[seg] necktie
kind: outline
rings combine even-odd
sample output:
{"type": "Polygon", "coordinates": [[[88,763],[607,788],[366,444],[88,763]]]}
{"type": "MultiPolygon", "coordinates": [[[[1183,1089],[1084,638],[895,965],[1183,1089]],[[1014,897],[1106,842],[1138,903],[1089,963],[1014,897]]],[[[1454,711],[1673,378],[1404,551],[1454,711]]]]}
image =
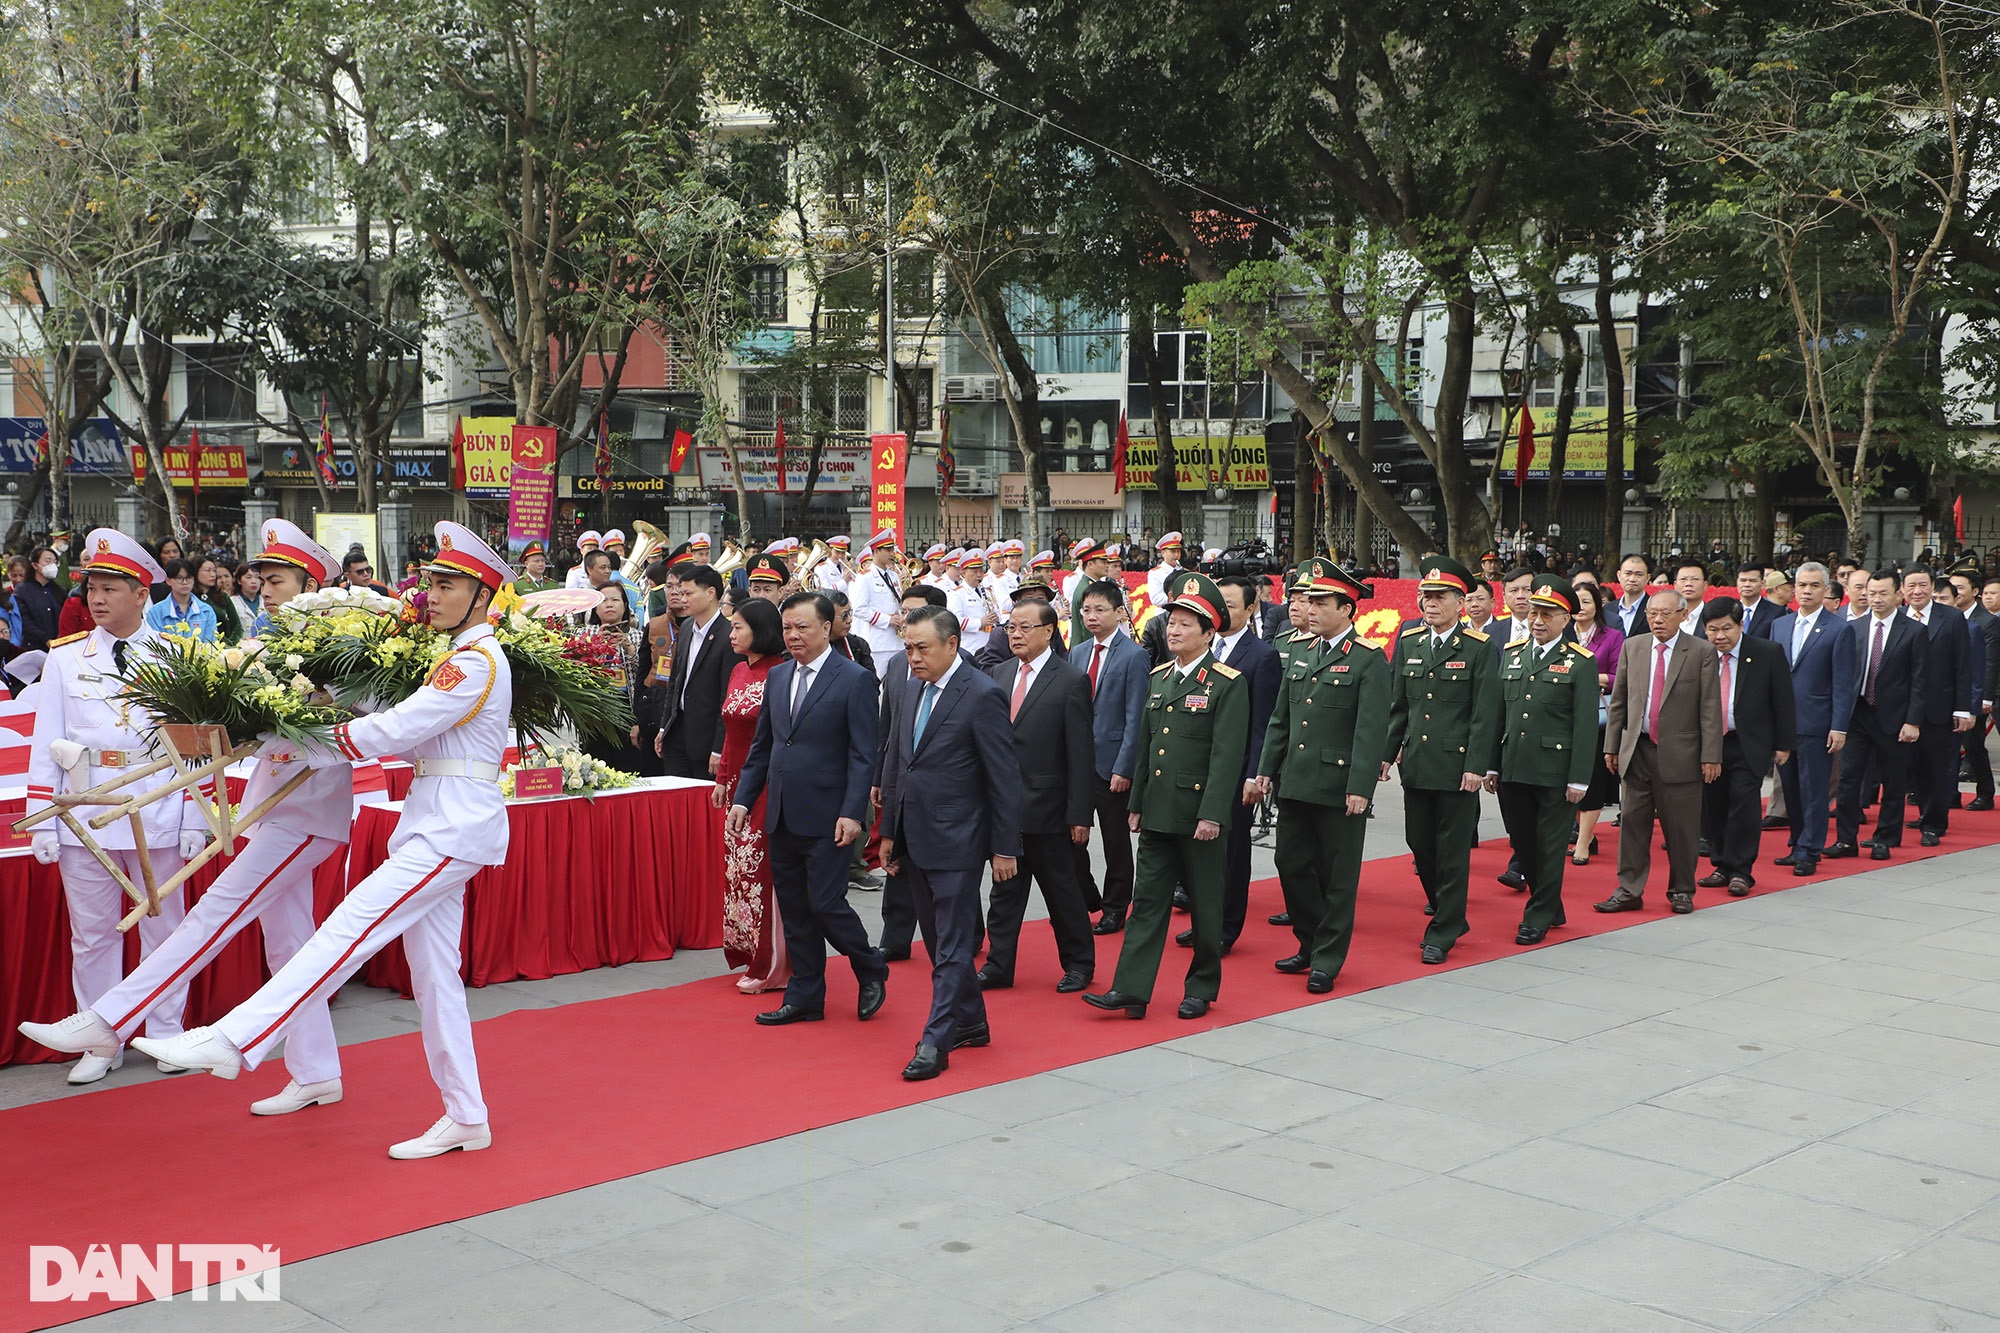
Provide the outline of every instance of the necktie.
{"type": "Polygon", "coordinates": [[[937,684],[926,684],[920,701],[920,705],[915,718],[913,738],[913,747],[920,743],[930,717],[933,705],[938,689],[937,684]]]}
{"type": "Polygon", "coordinates": [[[1659,719],[1663,694],[1666,684],[1667,644],[1655,644],[1655,661],[1652,676],[1647,709],[1647,736],[1657,744],[1659,732],[1659,719]]]}
{"type": "Polygon", "coordinates": [[[1089,670],[1089,676],[1093,698],[1097,691],[1100,668],[1105,651],[1105,644],[1097,643],[1093,654],[1089,670]]]}
{"type": "Polygon", "coordinates": [[[1791,658],[1792,662],[1796,663],[1800,655],[1810,627],[1807,619],[1801,618],[1796,621],[1792,646],[1791,658]]]}
{"type": "Polygon", "coordinates": [[[801,665],[796,672],[791,707],[791,717],[795,721],[810,688],[811,668],[801,665]]]}
{"type": "Polygon", "coordinates": [[[123,640],[114,640],[113,654],[116,671],[121,675],[125,673],[126,665],[127,642],[123,640]]]}
{"type": "Polygon", "coordinates": [[[1724,732],[1733,731],[1733,699],[1732,695],[1733,661],[1734,653],[1722,653],[1719,681],[1723,707],[1724,732]]]}
{"type": "Polygon", "coordinates": [[[1229,646],[1226,640],[1218,639],[1215,646],[1214,659],[1217,663],[1221,663],[1225,660],[1229,646]]]}
{"type": "Polygon", "coordinates": [[[1010,720],[1017,719],[1028,688],[1032,667],[1023,661],[1018,672],[1010,707],[1010,720]]]}
{"type": "Polygon", "coordinates": [[[1864,699],[1872,707],[1876,702],[1876,680],[1884,649],[1886,621],[1879,618],[1875,620],[1870,652],[1866,669],[1864,699]]]}

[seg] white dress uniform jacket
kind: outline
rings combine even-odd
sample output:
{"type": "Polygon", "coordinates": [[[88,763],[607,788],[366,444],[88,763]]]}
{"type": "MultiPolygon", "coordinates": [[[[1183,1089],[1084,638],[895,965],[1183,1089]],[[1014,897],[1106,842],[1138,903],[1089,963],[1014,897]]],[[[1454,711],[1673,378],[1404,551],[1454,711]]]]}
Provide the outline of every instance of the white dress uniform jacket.
{"type": "Polygon", "coordinates": [[[871,559],[862,569],[847,591],[852,609],[854,622],[871,648],[879,674],[890,657],[902,651],[902,641],[890,619],[901,611],[901,586],[893,572],[878,570],[871,559]]]}

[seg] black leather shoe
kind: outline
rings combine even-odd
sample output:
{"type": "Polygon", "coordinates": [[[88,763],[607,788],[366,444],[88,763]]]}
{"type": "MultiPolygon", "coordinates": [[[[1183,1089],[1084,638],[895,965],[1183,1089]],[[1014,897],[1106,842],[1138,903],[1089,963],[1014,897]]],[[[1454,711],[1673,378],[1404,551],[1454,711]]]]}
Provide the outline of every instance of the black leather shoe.
{"type": "Polygon", "coordinates": [[[1877,843],[1870,852],[1870,859],[1876,861],[1887,861],[1891,859],[1891,852],[1888,846],[1877,843]]]}
{"type": "Polygon", "coordinates": [[[1704,838],[1699,841],[1698,854],[1699,857],[1705,859],[1711,858],[1713,855],[1712,845],[1708,839],[1704,838]]]}
{"type": "Polygon", "coordinates": [[[1843,859],[1856,857],[1859,853],[1857,847],[1851,843],[1837,843],[1825,848],[1822,853],[1822,859],[1843,859]]]}
{"type": "Polygon", "coordinates": [[[948,1068],[948,1055],[931,1046],[919,1045],[912,1059],[902,1072],[902,1078],[907,1081],[922,1081],[935,1078],[948,1068]]]}
{"type": "Polygon", "coordinates": [[[1767,831],[1772,830],[1785,829],[1789,827],[1789,821],[1787,817],[1767,815],[1761,820],[1761,829],[1767,831]]]}
{"type": "Polygon", "coordinates": [[[1097,935],[1106,935],[1120,932],[1125,924],[1126,914],[1124,909],[1114,908],[1106,908],[1092,928],[1093,933],[1097,935]]]}
{"type": "Polygon", "coordinates": [[[768,1026],[779,1026],[802,1022],[814,1022],[823,1021],[825,1015],[822,1009],[816,1009],[794,1004],[785,1004],[777,1009],[756,1014],[754,1019],[758,1024],[768,1026]]]}
{"type": "Polygon", "coordinates": [[[1747,896],[1752,890],[1755,882],[1746,877],[1733,877],[1728,881],[1727,890],[1729,896],[1739,898],[1747,896]]]}
{"type": "Polygon", "coordinates": [[[1306,984],[1307,992],[1315,994],[1324,994],[1330,992],[1334,985],[1334,978],[1331,974],[1314,969],[1309,975],[1306,984]]]}
{"type": "Polygon", "coordinates": [[[1012,977],[1000,973],[989,964],[980,968],[975,975],[975,979],[982,991],[1008,989],[1013,987],[1014,981],[1012,977]]]}
{"type": "Polygon", "coordinates": [[[1292,923],[1291,914],[1287,911],[1272,914],[1267,917],[1267,923],[1272,926],[1281,927],[1289,927],[1292,923]]]}
{"type": "Polygon", "coordinates": [[[1094,1007],[1108,1011],[1122,1010],[1127,1018],[1136,1020],[1145,1018],[1148,1002],[1115,990],[1109,990],[1098,994],[1083,994],[1083,1000],[1094,1007]]]}
{"type": "Polygon", "coordinates": [[[1497,876],[1497,881],[1501,884],[1517,891],[1526,891],[1528,884],[1523,874],[1510,869],[1497,876]]]}
{"type": "Polygon", "coordinates": [[[1700,878],[1697,882],[1698,887],[1705,888],[1720,888],[1726,886],[1729,881],[1729,876],[1718,870],[1700,878]]]}
{"type": "Polygon", "coordinates": [[[1172,904],[1174,910],[1184,912],[1191,912],[1191,902],[1184,888],[1178,888],[1174,889],[1172,904]]]}
{"type": "Polygon", "coordinates": [[[1090,975],[1077,971],[1067,971],[1056,985],[1056,992],[1065,994],[1082,992],[1086,990],[1092,979],[1090,975]]]}
{"type": "Polygon", "coordinates": [[[1798,853],[1794,851],[1775,859],[1775,864],[1788,867],[1796,864],[1798,857],[1798,853]]]}
{"type": "Polygon", "coordinates": [[[1817,860],[1799,860],[1792,865],[1792,872],[1795,877],[1809,877],[1815,875],[1817,871],[1817,860]]]}
{"type": "Polygon", "coordinates": [[[1670,909],[1674,914],[1690,914],[1694,909],[1693,894],[1675,894],[1669,893],[1668,898],[1670,909]]]}
{"type": "Polygon", "coordinates": [[[1198,1019],[1209,1011],[1210,1002],[1204,998],[1189,997],[1183,999],[1177,1009],[1177,1018],[1184,1020],[1198,1019]]]}
{"type": "Polygon", "coordinates": [[[1431,903],[1426,903],[1423,912],[1426,917],[1434,917],[1436,910],[1435,905],[1431,903]]]}
{"type": "Polygon", "coordinates": [[[1638,897],[1621,892],[1614,893],[1611,897],[1592,905],[1594,910],[1601,913],[1614,913],[1630,911],[1638,911],[1643,909],[1643,899],[1638,897]]]}
{"type": "Polygon", "coordinates": [[[1921,817],[1916,818],[1906,819],[1903,826],[1906,830],[1919,830],[1923,827],[1921,817]]]}
{"type": "Polygon", "coordinates": [[[1920,845],[1926,847],[1934,847],[1941,844],[1941,836],[1938,832],[1925,831],[1920,836],[1920,845]]]}
{"type": "Polygon", "coordinates": [[[1192,928],[1178,933],[1175,937],[1175,943],[1181,948],[1192,948],[1194,944],[1194,932],[1192,928]]]}
{"type": "Polygon", "coordinates": [[[965,1048],[979,1048],[989,1046],[991,1042],[990,1025],[983,1022],[976,1025],[961,1029],[957,1034],[950,1048],[954,1050],[965,1048]]]}
{"type": "Polygon", "coordinates": [[[1421,947],[1420,960],[1426,966],[1440,965],[1447,961],[1448,952],[1446,948],[1433,944],[1426,943],[1421,947]]]}
{"type": "Polygon", "coordinates": [[[1282,973],[1293,974],[1302,973],[1310,970],[1310,959],[1303,953],[1298,953],[1275,961],[1273,965],[1276,970],[1282,973]]]}
{"type": "Polygon", "coordinates": [[[886,997],[886,984],[884,979],[864,980],[859,985],[857,1012],[859,1020],[865,1021],[874,1016],[882,1007],[886,997]]]}
{"type": "Polygon", "coordinates": [[[1524,924],[1516,929],[1515,944],[1522,946],[1527,946],[1541,943],[1547,936],[1547,928],[1533,928],[1524,924]]]}
{"type": "Polygon", "coordinates": [[[905,947],[904,949],[888,950],[883,950],[883,958],[885,962],[893,962],[908,961],[911,956],[911,951],[905,947]]]}
{"type": "Polygon", "coordinates": [[[1974,811],[1989,811],[1995,808],[1994,798],[1985,796],[1977,796],[1965,804],[1964,809],[1974,811]]]}

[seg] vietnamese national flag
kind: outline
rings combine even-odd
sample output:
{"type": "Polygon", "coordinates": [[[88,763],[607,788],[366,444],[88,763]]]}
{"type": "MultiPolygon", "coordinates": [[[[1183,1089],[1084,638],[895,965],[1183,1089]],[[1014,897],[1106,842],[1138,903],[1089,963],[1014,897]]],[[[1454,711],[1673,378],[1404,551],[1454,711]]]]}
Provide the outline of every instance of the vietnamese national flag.
{"type": "Polygon", "coordinates": [[[35,466],[39,468],[48,464],[51,453],[48,433],[45,429],[35,444],[35,466]]]}
{"type": "Polygon", "coordinates": [[[1122,493],[1126,488],[1130,439],[1126,414],[1121,410],[1113,452],[1114,493],[1122,493]]]}
{"type": "Polygon", "coordinates": [[[1524,487],[1535,456],[1534,424],[1528,402],[1523,398],[1519,422],[1515,479],[1517,488],[1524,487]]]}
{"type": "Polygon", "coordinates": [[[693,441],[692,435],[688,431],[676,429],[673,434],[670,458],[670,473],[677,473],[685,462],[693,441]]]}
{"type": "Polygon", "coordinates": [[[189,468],[192,485],[192,493],[195,501],[199,501],[201,489],[201,443],[199,437],[198,428],[190,428],[189,468]]]}
{"type": "Polygon", "coordinates": [[[331,490],[337,485],[333,462],[333,440],[325,399],[323,395],[320,439],[315,454],[315,461],[318,473],[324,484],[331,490]]]}
{"type": "Polygon", "coordinates": [[[782,416],[777,420],[774,438],[774,447],[777,493],[781,496],[788,494],[788,485],[786,473],[786,439],[782,416]]]}
{"type": "Polygon", "coordinates": [[[1955,533],[1955,541],[1962,544],[1964,540],[1965,531],[1963,495],[1961,494],[1954,498],[1953,513],[1955,533]]]}
{"type": "Polygon", "coordinates": [[[950,441],[951,427],[950,413],[946,411],[942,415],[942,427],[937,466],[939,493],[941,497],[949,496],[955,485],[957,467],[955,453],[950,441]]]}
{"type": "Polygon", "coordinates": [[[452,479],[452,486],[454,490],[462,492],[466,487],[464,455],[465,444],[462,416],[455,416],[453,432],[450,447],[452,479]]]}
{"type": "Polygon", "coordinates": [[[608,414],[601,412],[599,417],[597,442],[594,460],[594,470],[601,487],[608,479],[611,468],[611,453],[608,438],[608,414]]]}

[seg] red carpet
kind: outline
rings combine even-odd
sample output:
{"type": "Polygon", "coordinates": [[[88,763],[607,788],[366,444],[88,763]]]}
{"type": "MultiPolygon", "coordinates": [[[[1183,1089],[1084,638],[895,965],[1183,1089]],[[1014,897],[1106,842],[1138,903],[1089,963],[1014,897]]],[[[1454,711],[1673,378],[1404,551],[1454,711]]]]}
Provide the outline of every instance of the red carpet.
{"type": "MultiPolygon", "coordinates": [[[[915,1042],[930,993],[922,962],[894,966],[884,1013],[865,1026],[854,1021],[852,973],[833,959],[828,1022],[771,1030],[753,1028],[750,1015],[775,1003],[773,996],[744,997],[726,977],[615,999],[513,1013],[477,1024],[478,1055],[496,1135],[492,1150],[417,1163],[390,1162],[386,1145],[424,1130],[441,1111],[414,1035],[344,1048],[346,1101],[271,1121],[248,1116],[246,1103],[284,1085],[280,1061],[233,1082],[193,1074],[0,1112],[0,1135],[14,1164],[0,1219],[0,1328],[38,1329],[109,1309],[114,1302],[29,1303],[27,1246],[64,1245],[80,1256],[92,1245],[199,1243],[276,1245],[289,1262],[898,1107],[1320,1002],[1269,963],[1292,949],[1292,936],[1263,919],[1281,906],[1275,880],[1252,886],[1250,926],[1226,966],[1221,1000],[1205,1020],[1181,1023],[1172,1015],[1187,954],[1169,945],[1154,1010],[1143,1023],[1100,1013],[1052,990],[1060,974],[1045,921],[1024,930],[1017,988],[989,996],[994,1045],[960,1053],[942,1079],[913,1086],[897,1077],[915,1042]]],[[[1420,967],[1421,898],[1406,856],[1370,862],[1364,874],[1356,943],[1332,999],[1437,971],[1519,954],[1512,941],[1522,899],[1493,882],[1504,865],[1504,843],[1474,852],[1472,927],[1444,969],[1420,967]]],[[[1565,885],[1569,924],[1541,948],[1664,916],[1664,895],[1649,894],[1648,911],[1605,917],[1589,909],[1613,884],[1617,831],[1602,829],[1600,854],[1565,885]]],[[[1903,848],[1893,865],[2000,842],[2000,817],[1961,813],[1942,849],[1903,848]]],[[[1120,937],[1101,939],[1097,983],[1108,986],[1120,937]]],[[[1808,884],[1769,864],[1759,893],[1808,884]]],[[[1861,859],[1825,863],[1820,880],[1876,868],[1861,859]]],[[[1704,910],[1732,902],[1720,890],[1700,892],[1704,910]]],[[[1663,853],[1655,853],[1655,883],[1664,877],[1663,853]]]]}

